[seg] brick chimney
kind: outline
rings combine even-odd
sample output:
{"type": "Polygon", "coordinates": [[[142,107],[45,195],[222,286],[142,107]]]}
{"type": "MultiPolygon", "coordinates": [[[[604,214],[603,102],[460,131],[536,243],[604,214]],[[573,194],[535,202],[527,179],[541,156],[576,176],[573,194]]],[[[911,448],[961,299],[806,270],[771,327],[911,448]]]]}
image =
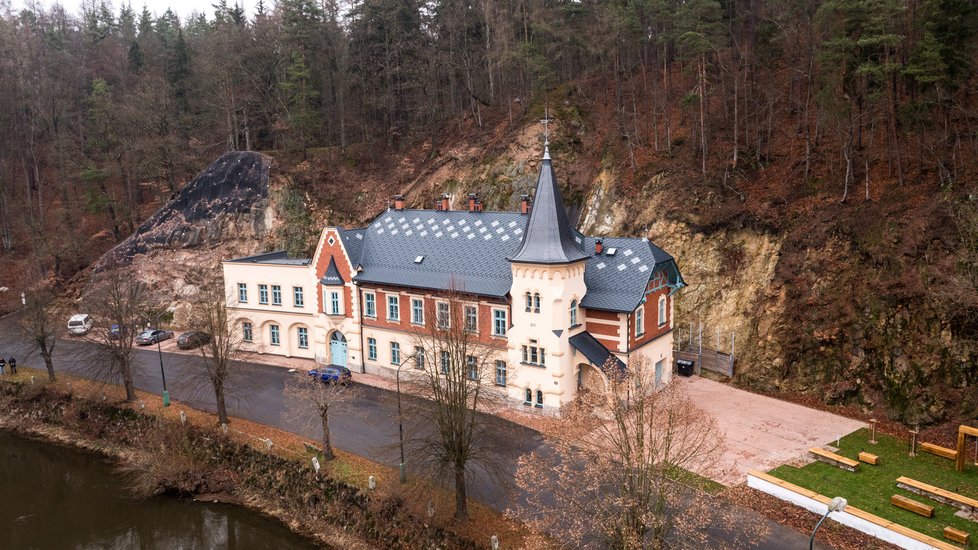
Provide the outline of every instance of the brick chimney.
{"type": "Polygon", "coordinates": [[[394,209],[399,211],[404,209],[405,205],[405,199],[403,195],[395,195],[394,200],[394,209]]]}
{"type": "Polygon", "coordinates": [[[477,193],[471,193],[468,195],[469,203],[469,212],[482,212],[482,206],[477,193]]]}
{"type": "Polygon", "coordinates": [[[447,193],[443,193],[440,199],[440,210],[448,211],[450,208],[449,201],[450,197],[447,193]]]}
{"type": "Polygon", "coordinates": [[[601,239],[597,239],[595,243],[595,255],[601,255],[604,247],[601,239]]]}
{"type": "Polygon", "coordinates": [[[520,213],[527,216],[530,212],[532,204],[531,200],[527,194],[522,194],[520,198],[520,213]]]}

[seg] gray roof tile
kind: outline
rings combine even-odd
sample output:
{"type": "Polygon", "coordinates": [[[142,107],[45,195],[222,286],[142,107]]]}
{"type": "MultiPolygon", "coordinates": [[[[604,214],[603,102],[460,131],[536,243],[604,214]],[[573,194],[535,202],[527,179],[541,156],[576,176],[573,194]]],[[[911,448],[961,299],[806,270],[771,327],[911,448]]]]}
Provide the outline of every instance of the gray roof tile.
{"type": "Polygon", "coordinates": [[[237,263],[250,263],[263,264],[286,265],[308,265],[312,262],[310,258],[289,258],[285,250],[280,250],[267,253],[227,260],[228,262],[237,263]]]}
{"type": "Polygon", "coordinates": [[[609,367],[618,369],[619,373],[625,370],[625,364],[606,347],[587,331],[584,331],[569,338],[569,342],[573,347],[584,355],[591,363],[599,368],[607,374],[609,367]],[[609,363],[609,358],[613,358],[613,361],[609,363]]]}

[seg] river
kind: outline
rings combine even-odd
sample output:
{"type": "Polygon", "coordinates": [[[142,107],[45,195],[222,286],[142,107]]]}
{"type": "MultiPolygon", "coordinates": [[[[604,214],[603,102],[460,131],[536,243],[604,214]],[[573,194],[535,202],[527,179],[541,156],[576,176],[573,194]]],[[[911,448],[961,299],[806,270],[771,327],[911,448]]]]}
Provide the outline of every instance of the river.
{"type": "Polygon", "coordinates": [[[276,548],[286,550],[313,549],[315,545],[293,533],[278,522],[237,506],[196,502],[173,497],[134,499],[126,491],[124,482],[103,459],[97,456],[41,442],[25,439],[0,431],[0,549],[54,549],[75,550],[104,549],[178,550],[215,549],[239,550],[276,548]]]}

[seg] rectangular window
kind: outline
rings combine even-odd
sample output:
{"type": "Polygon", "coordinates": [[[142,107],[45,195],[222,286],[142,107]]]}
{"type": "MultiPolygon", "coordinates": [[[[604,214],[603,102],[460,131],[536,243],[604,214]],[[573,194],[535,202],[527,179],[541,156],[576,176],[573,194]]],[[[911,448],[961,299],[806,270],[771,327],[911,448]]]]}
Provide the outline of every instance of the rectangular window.
{"type": "Polygon", "coordinates": [[[399,321],[399,296],[389,296],[387,297],[388,307],[387,317],[389,321],[399,321]]]}
{"type": "Polygon", "coordinates": [[[505,336],[507,329],[507,310],[497,309],[493,311],[493,335],[498,336],[505,336]]]}
{"type": "Polygon", "coordinates": [[[418,369],[424,369],[425,365],[425,357],[424,348],[416,345],[415,350],[415,367],[418,369]]]}
{"type": "Polygon", "coordinates": [[[475,381],[479,379],[478,364],[475,356],[467,356],[466,360],[468,376],[469,379],[475,381]]]}
{"type": "Polygon", "coordinates": [[[367,293],[364,295],[365,305],[365,317],[376,318],[377,315],[376,310],[376,297],[374,293],[367,293]]]}
{"type": "Polygon", "coordinates": [[[303,287],[293,287],[293,298],[295,307],[304,307],[304,295],[303,287]]]}
{"type": "Polygon", "coordinates": [[[330,291],[330,315],[341,315],[342,313],[340,297],[340,291],[330,291]]]}
{"type": "Polygon", "coordinates": [[[242,338],[244,342],[252,342],[253,340],[252,323],[248,322],[242,322],[242,338]]]}
{"type": "Polygon", "coordinates": [[[304,327],[298,327],[297,331],[298,349],[308,349],[308,329],[304,327]]]}
{"type": "Polygon", "coordinates": [[[391,363],[394,365],[400,365],[401,361],[400,350],[400,346],[398,342],[391,342],[390,346],[391,348],[391,363]]]}
{"type": "Polygon", "coordinates": [[[644,333],[644,308],[645,306],[643,302],[638,308],[635,313],[635,336],[638,337],[642,336],[644,333]]]}
{"type": "Polygon", "coordinates": [[[465,327],[466,331],[471,332],[477,332],[478,328],[478,310],[477,306],[465,306],[465,327]]]}
{"type": "Polygon", "coordinates": [[[528,346],[524,345],[522,348],[522,362],[526,364],[541,366],[546,366],[546,352],[544,348],[533,345],[528,346]]]}
{"type": "Polygon", "coordinates": [[[281,285],[272,285],[272,305],[282,306],[282,300],[281,285]]]}
{"type": "Polygon", "coordinates": [[[505,387],[507,384],[507,378],[506,380],[507,372],[506,365],[505,361],[499,360],[495,360],[495,384],[498,386],[505,387]]]}
{"type": "Polygon", "coordinates": [[[449,370],[449,353],[446,351],[440,351],[440,370],[442,374],[448,374],[449,370]]]}
{"type": "Polygon", "coordinates": [[[270,333],[270,339],[271,345],[277,346],[280,345],[280,339],[279,326],[274,324],[269,325],[270,333]]]}
{"type": "Polygon", "coordinates": [[[268,286],[264,284],[259,284],[259,304],[268,305],[268,286]]]}
{"type": "Polygon", "coordinates": [[[377,342],[375,338],[367,338],[368,350],[368,360],[377,361],[377,342]]]}
{"type": "Polygon", "coordinates": [[[418,325],[424,325],[424,313],[423,304],[424,304],[422,299],[412,298],[411,300],[412,314],[412,323],[418,325]]]}
{"type": "Polygon", "coordinates": [[[666,297],[661,297],[658,304],[658,325],[661,327],[666,324],[667,320],[666,315],[666,297]]]}
{"type": "Polygon", "coordinates": [[[246,283],[238,283],[238,288],[239,298],[238,296],[239,303],[247,303],[248,299],[247,294],[247,287],[246,283]]]}
{"type": "Polygon", "coordinates": [[[444,330],[450,328],[450,314],[449,303],[445,302],[437,302],[436,306],[437,310],[436,316],[438,328],[444,330]]]}

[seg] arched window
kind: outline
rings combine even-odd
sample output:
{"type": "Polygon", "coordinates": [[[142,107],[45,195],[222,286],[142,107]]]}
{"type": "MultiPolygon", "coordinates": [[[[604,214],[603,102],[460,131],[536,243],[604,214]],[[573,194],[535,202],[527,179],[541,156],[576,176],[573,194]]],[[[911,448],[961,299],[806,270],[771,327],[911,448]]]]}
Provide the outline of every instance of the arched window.
{"type": "Polygon", "coordinates": [[[531,294],[530,292],[526,292],[525,296],[526,306],[526,311],[529,312],[532,310],[533,303],[531,294]]]}
{"type": "Polygon", "coordinates": [[[574,327],[578,325],[578,303],[576,299],[571,301],[570,308],[570,327],[574,327]]]}
{"type": "Polygon", "coordinates": [[[542,390],[537,390],[536,395],[536,405],[534,405],[538,408],[542,408],[543,406],[543,394],[542,390]]]}
{"type": "Polygon", "coordinates": [[[658,323],[660,327],[666,324],[667,319],[666,318],[666,298],[664,297],[660,297],[658,305],[658,323]]]}
{"type": "Polygon", "coordinates": [[[539,293],[535,293],[533,297],[534,299],[534,313],[539,313],[540,311],[540,295],[539,293]]]}
{"type": "Polygon", "coordinates": [[[532,403],[532,391],[530,388],[526,388],[525,391],[525,399],[524,404],[527,405],[531,405],[532,403]]]}
{"type": "Polygon", "coordinates": [[[644,335],[645,330],[644,317],[644,310],[645,306],[644,302],[635,310],[635,336],[636,338],[644,335]]]}

